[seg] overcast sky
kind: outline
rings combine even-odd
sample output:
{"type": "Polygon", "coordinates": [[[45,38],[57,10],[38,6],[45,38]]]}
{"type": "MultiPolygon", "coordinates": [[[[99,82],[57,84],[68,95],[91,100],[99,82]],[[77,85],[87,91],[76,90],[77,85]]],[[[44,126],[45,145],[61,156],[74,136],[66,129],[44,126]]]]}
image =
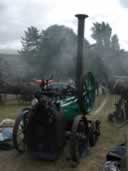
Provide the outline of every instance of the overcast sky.
{"type": "Polygon", "coordinates": [[[21,46],[20,41],[21,37],[26,29],[31,25],[35,26],[39,29],[45,29],[49,26],[53,24],[61,24],[71,27],[76,33],[77,27],[77,21],[74,15],[78,13],[82,13],[90,15],[86,21],[85,36],[89,41],[93,43],[91,36],[91,28],[93,23],[97,21],[98,22],[104,21],[109,23],[113,29],[113,33],[117,34],[120,40],[121,48],[128,50],[128,0],[1,0],[0,3],[0,49],[6,49],[4,48],[13,49],[19,49],[21,46]]]}

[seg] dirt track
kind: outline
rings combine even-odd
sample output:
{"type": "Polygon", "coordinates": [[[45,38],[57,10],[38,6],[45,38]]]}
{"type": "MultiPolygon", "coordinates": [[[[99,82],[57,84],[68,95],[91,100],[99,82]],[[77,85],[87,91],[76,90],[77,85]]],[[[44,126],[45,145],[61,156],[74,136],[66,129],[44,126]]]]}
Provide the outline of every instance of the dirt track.
{"type": "MultiPolygon", "coordinates": [[[[68,162],[63,158],[62,158],[55,162],[39,161],[34,160],[29,157],[31,156],[25,155],[19,155],[15,150],[11,150],[13,151],[0,152],[0,171],[37,171],[35,170],[44,171],[69,171],[74,169],[70,167],[70,163],[68,162]]],[[[73,170],[88,171],[99,171],[99,169],[102,165],[104,156],[101,155],[104,153],[97,153],[97,155],[95,156],[97,160],[90,160],[90,157],[87,157],[85,161],[85,159],[81,161],[81,164],[76,168],[73,170]]],[[[101,150],[101,148],[98,144],[93,151],[90,152],[90,156],[91,154],[92,153],[101,150]]]]}

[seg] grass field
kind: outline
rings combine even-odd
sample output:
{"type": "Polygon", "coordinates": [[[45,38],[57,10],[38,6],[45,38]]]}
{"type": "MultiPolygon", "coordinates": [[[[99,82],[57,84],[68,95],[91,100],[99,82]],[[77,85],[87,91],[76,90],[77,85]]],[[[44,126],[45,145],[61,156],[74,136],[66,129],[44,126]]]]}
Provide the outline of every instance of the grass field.
{"type": "Polygon", "coordinates": [[[7,118],[15,119],[16,117],[16,116],[22,107],[23,107],[27,106],[23,104],[19,104],[13,103],[15,104],[8,104],[0,105],[0,120],[7,118]]]}
{"type": "MultiPolygon", "coordinates": [[[[82,159],[80,165],[76,168],[75,169],[71,168],[70,167],[69,163],[66,161],[64,156],[62,157],[58,160],[54,162],[38,161],[32,160],[27,154],[19,155],[15,150],[7,151],[0,151],[0,171],[4,170],[5,171],[37,171],[35,170],[42,171],[69,171],[73,170],[78,171],[101,171],[105,158],[106,152],[107,154],[108,149],[117,144],[122,143],[122,142],[124,138],[123,132],[124,130],[116,127],[109,123],[108,124],[107,117],[108,113],[110,113],[113,109],[113,105],[116,98],[114,96],[106,95],[108,96],[104,96],[98,97],[94,110],[87,118],[98,119],[101,121],[101,135],[97,144],[94,148],[90,149],[90,152],[88,156],[84,159],[82,159]],[[98,110],[96,109],[102,104],[104,100],[104,106],[98,110]],[[94,112],[97,110],[98,112],[99,113],[94,112]]],[[[0,106],[0,120],[4,119],[5,118],[15,118],[16,116],[17,111],[23,106],[14,104],[12,105],[6,105],[0,106]]]]}

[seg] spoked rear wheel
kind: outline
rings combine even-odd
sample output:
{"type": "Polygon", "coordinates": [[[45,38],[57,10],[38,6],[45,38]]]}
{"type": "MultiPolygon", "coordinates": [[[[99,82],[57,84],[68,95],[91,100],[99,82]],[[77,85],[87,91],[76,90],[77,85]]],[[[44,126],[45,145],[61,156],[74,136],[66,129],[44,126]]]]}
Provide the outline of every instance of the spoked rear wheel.
{"type": "Polygon", "coordinates": [[[27,123],[28,115],[30,111],[30,109],[26,108],[28,109],[23,109],[21,112],[17,117],[14,125],[13,132],[13,142],[14,146],[18,152],[22,153],[26,151],[25,135],[26,127],[27,123]]]}
{"type": "Polygon", "coordinates": [[[92,109],[94,105],[95,100],[95,96],[96,86],[95,79],[92,73],[90,72],[89,72],[84,76],[83,81],[83,106],[84,112],[82,113],[89,113],[92,109]]]}

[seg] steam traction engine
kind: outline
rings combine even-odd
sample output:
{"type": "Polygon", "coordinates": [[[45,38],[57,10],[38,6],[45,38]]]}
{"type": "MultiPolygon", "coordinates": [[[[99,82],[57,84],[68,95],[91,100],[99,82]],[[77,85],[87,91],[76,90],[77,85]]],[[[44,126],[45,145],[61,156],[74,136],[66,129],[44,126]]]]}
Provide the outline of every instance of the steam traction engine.
{"type": "Polygon", "coordinates": [[[57,159],[60,153],[68,142],[70,158],[74,162],[78,163],[80,159],[83,155],[87,154],[89,146],[94,146],[100,134],[100,124],[98,120],[94,121],[88,120],[85,116],[92,110],[95,100],[95,80],[91,72],[90,72],[83,76],[82,71],[82,61],[83,41],[84,23],[85,15],[77,15],[79,23],[78,30],[78,55],[77,61],[76,84],[74,88],[68,87],[62,91],[55,90],[49,87],[49,81],[44,81],[43,87],[40,93],[36,93],[31,106],[23,109],[16,119],[14,128],[13,133],[13,140],[15,148],[20,152],[25,152],[26,150],[30,153],[37,158],[47,160],[53,160],[57,159]]]}

